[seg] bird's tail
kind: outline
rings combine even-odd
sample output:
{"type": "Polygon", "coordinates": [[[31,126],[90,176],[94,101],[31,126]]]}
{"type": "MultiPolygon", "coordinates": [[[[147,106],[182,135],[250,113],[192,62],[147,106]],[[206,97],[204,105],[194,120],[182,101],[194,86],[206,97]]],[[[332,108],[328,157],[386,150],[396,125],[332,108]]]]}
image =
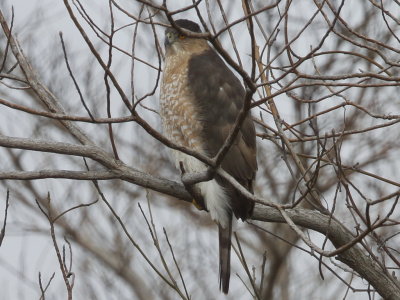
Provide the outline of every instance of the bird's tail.
{"type": "Polygon", "coordinates": [[[219,257],[220,261],[219,266],[219,275],[220,290],[227,294],[229,290],[230,272],[230,261],[231,245],[232,223],[232,212],[229,217],[229,220],[227,228],[224,228],[220,225],[218,225],[219,231],[219,257]]]}

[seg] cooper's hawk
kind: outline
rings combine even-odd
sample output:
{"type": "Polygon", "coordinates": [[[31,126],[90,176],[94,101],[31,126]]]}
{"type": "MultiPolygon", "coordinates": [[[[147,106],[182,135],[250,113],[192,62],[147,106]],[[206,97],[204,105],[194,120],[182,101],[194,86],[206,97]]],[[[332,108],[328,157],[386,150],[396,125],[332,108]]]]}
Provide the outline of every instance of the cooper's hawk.
{"type": "MultiPolygon", "coordinates": [[[[206,40],[188,37],[171,28],[165,31],[165,43],[166,51],[160,99],[160,109],[164,133],[170,140],[180,145],[193,149],[210,157],[215,157],[227,138],[244,103],[245,92],[240,82],[225,64],[215,51],[209,46],[206,40]]],[[[220,286],[224,293],[228,293],[230,273],[230,258],[232,223],[232,215],[244,219],[251,215],[254,204],[239,193],[228,182],[217,175],[215,179],[197,184],[212,218],[219,225],[220,286]]],[[[221,164],[221,168],[231,175],[241,184],[252,192],[252,185],[257,168],[255,131],[250,112],[244,121],[236,138],[221,164]]],[[[206,165],[193,157],[178,151],[173,150],[173,155],[178,169],[181,161],[186,172],[198,172],[206,170],[206,165]]],[[[190,20],[176,20],[176,25],[190,31],[200,33],[201,31],[198,25],[190,20]]]]}

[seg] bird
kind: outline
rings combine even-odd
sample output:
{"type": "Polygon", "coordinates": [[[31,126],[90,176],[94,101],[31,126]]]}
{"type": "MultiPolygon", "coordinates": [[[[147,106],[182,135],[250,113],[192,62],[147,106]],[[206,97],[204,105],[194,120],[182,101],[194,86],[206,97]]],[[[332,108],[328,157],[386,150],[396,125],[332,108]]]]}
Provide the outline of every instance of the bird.
{"type": "MultiPolygon", "coordinates": [[[[245,91],[241,83],[206,39],[199,38],[184,34],[171,26],[165,30],[165,52],[164,65],[160,91],[160,114],[164,136],[178,145],[194,150],[211,158],[215,157],[234,127],[237,118],[244,105],[245,97],[245,91]]],[[[228,181],[217,174],[213,179],[196,184],[213,221],[218,224],[219,246],[219,287],[225,295],[229,292],[230,272],[230,261],[232,226],[232,216],[245,220],[251,216],[254,206],[254,202],[245,197],[231,185],[228,181]]],[[[247,112],[236,137],[221,163],[220,168],[232,176],[235,180],[252,193],[257,168],[255,127],[250,112],[247,112]]],[[[173,158],[178,169],[183,167],[186,172],[201,172],[207,169],[207,165],[194,157],[177,150],[171,149],[173,158]]],[[[202,32],[198,24],[188,19],[180,19],[175,21],[176,26],[189,32],[198,33],[202,32]]]]}

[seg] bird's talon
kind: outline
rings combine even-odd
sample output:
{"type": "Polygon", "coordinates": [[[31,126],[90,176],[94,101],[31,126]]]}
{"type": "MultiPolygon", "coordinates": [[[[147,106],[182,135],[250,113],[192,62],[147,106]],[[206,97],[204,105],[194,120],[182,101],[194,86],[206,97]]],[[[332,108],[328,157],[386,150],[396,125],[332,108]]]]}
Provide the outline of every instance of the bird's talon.
{"type": "Polygon", "coordinates": [[[201,205],[198,203],[197,202],[194,198],[192,201],[192,203],[197,209],[201,211],[204,210],[206,209],[201,205]]]}

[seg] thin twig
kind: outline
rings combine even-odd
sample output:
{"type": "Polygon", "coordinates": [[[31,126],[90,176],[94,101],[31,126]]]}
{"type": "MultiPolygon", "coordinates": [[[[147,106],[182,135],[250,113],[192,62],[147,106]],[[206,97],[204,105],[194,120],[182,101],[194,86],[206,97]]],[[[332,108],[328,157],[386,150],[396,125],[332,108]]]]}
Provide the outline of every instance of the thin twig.
{"type": "Polygon", "coordinates": [[[5,211],[4,216],[3,225],[0,232],[0,248],[1,246],[5,236],[7,220],[9,204],[9,201],[10,193],[8,189],[6,195],[5,211]]]}

